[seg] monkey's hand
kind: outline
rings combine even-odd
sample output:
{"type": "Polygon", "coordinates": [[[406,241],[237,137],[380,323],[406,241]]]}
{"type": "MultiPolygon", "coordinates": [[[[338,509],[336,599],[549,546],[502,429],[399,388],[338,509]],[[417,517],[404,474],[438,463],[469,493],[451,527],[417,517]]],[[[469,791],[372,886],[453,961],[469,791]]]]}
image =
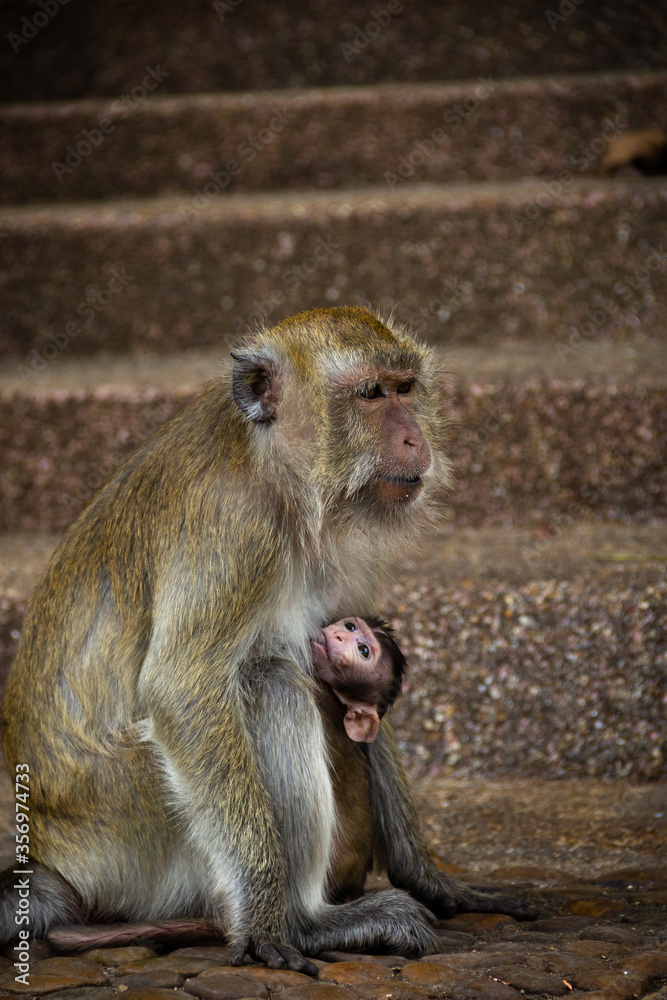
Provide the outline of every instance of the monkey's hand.
{"type": "Polygon", "coordinates": [[[263,961],[270,968],[277,969],[286,968],[312,976],[317,977],[319,973],[318,967],[302,955],[298,950],[291,946],[280,942],[257,939],[253,939],[231,947],[230,965],[241,965],[247,952],[254,960],[263,961]]]}

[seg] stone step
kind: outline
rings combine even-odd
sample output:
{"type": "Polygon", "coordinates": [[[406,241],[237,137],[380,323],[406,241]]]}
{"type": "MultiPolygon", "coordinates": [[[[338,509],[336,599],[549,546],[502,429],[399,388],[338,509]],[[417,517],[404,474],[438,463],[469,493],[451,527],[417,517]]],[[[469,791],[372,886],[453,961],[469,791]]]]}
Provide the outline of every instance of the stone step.
{"type": "Polygon", "coordinates": [[[113,352],[158,348],[163,351],[218,345],[227,332],[236,332],[266,318],[272,322],[308,307],[366,302],[395,312],[437,342],[497,345],[510,338],[551,343],[558,352],[588,339],[611,338],[634,341],[664,337],[667,300],[664,233],[667,216],[667,179],[647,179],[496,182],[456,186],[406,185],[392,192],[386,188],[300,194],[252,194],[210,199],[203,207],[186,198],[0,209],[4,309],[0,324],[0,352],[37,365],[66,349],[69,355],[108,349],[113,352]]]}
{"type": "Polygon", "coordinates": [[[210,198],[241,191],[371,186],[403,187],[406,180],[437,183],[513,179],[524,176],[577,177],[598,173],[609,141],[633,128],[667,127],[667,75],[666,71],[606,73],[504,81],[488,76],[465,82],[346,87],[231,94],[153,96],[144,101],[89,99],[66,103],[0,105],[0,200],[4,203],[86,200],[121,196],[184,195],[205,204],[210,198]]]}
{"type": "MultiPolygon", "coordinates": [[[[667,520],[644,525],[586,524],[565,525],[548,539],[528,529],[475,530],[450,526],[429,538],[427,549],[399,572],[382,610],[392,618],[410,663],[403,696],[395,712],[401,745],[411,771],[425,773],[435,766],[446,773],[655,779],[667,776],[667,730],[664,704],[667,676],[664,636],[667,625],[667,520]]],[[[0,536],[0,674],[4,677],[15,650],[28,593],[43,570],[58,537],[33,534],[0,536]]]]}
{"type": "Polygon", "coordinates": [[[343,0],[335,5],[313,0],[299,5],[298,17],[279,0],[270,0],[258,6],[235,0],[191,0],[187,4],[174,0],[161,3],[159,18],[150,0],[80,0],[74,5],[58,0],[28,7],[20,0],[9,0],[2,5],[0,72],[3,100],[52,100],[95,95],[117,97],[141,87],[148,66],[168,73],[162,85],[165,93],[196,93],[217,91],[463,79],[490,74],[497,79],[528,75],[574,73],[602,70],[662,68],[667,64],[667,13],[660,4],[611,4],[598,0],[551,4],[481,0],[473,5],[462,0],[439,4],[417,0],[390,0],[380,5],[374,0],[343,0]]]}
{"type": "MultiPolygon", "coordinates": [[[[459,524],[528,525],[548,538],[564,525],[586,518],[639,522],[666,514],[665,481],[667,350],[665,343],[631,347],[609,343],[582,345],[561,362],[551,347],[514,344],[495,352],[483,347],[455,348],[447,355],[451,374],[452,455],[457,475],[452,515],[459,524]]],[[[0,380],[0,458],[3,517],[0,530],[62,530],[124,458],[182,406],[201,383],[214,375],[226,348],[194,352],[169,357],[62,359],[26,381],[12,368],[0,380]]]]}

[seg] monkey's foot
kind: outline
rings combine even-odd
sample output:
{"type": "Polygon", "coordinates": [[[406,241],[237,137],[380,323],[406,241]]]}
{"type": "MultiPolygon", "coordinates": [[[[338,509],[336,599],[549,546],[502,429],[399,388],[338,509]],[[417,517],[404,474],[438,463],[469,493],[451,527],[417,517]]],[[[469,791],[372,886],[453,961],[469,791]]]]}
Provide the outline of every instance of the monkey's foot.
{"type": "Polygon", "coordinates": [[[460,913],[492,913],[509,915],[520,921],[535,920],[539,915],[539,911],[523,900],[498,894],[484,887],[471,887],[457,880],[441,876],[438,872],[439,883],[435,891],[427,895],[418,895],[423,903],[428,906],[439,920],[446,920],[460,913]]]}
{"type": "Polygon", "coordinates": [[[509,915],[520,921],[531,921],[537,919],[540,912],[526,902],[515,898],[478,891],[471,895],[471,899],[457,902],[457,912],[461,913],[470,912],[485,912],[509,915]]]}
{"type": "Polygon", "coordinates": [[[255,960],[264,962],[270,968],[277,969],[286,968],[315,977],[319,976],[319,970],[317,966],[306,958],[296,949],[289,945],[277,942],[260,940],[248,942],[245,946],[240,945],[232,949],[230,960],[231,965],[241,965],[246,952],[255,960]]]}

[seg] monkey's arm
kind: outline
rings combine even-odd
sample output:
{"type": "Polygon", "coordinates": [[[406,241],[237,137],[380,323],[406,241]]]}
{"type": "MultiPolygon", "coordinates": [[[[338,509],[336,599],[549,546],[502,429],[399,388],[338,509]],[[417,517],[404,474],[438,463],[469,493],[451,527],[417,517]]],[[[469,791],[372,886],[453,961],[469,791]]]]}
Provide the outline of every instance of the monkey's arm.
{"type": "Polygon", "coordinates": [[[522,901],[485,893],[470,888],[463,883],[440,872],[432,862],[390,725],[385,718],[376,742],[368,746],[375,844],[375,856],[378,863],[386,868],[389,880],[397,887],[407,890],[440,918],[450,917],[459,912],[491,912],[508,914],[520,920],[528,920],[537,918],[537,911],[522,901]]]}

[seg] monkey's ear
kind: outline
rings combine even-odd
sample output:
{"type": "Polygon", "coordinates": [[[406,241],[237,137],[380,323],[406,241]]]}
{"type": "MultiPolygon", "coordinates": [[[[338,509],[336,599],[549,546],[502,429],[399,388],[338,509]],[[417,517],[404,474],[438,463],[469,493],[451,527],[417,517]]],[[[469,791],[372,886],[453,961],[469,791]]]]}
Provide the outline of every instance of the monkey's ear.
{"type": "Polygon", "coordinates": [[[380,719],[374,707],[370,705],[355,702],[349,706],[343,721],[346,732],[349,738],[356,742],[374,742],[379,732],[380,726],[380,719]]]}
{"type": "Polygon", "coordinates": [[[250,421],[258,423],[271,422],[275,417],[282,393],[274,367],[268,359],[230,352],[235,361],[233,369],[232,391],[235,402],[250,421]]]}

